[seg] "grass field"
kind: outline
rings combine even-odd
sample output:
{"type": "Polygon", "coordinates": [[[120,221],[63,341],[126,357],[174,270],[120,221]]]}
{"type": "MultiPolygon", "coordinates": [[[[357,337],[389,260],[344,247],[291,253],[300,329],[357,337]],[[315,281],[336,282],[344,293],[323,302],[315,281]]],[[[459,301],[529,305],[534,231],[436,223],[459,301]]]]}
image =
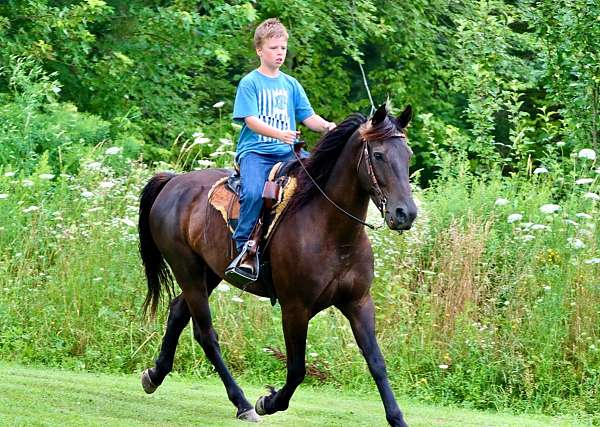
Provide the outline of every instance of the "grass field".
{"type": "MultiPolygon", "coordinates": [[[[0,396],[0,426],[45,426],[140,426],[149,425],[172,426],[244,426],[242,422],[234,419],[234,408],[227,400],[222,384],[216,379],[201,381],[179,377],[169,377],[154,395],[145,395],[141,388],[138,375],[108,375],[25,367],[11,364],[0,364],[0,380],[3,390],[0,396]]],[[[341,392],[329,387],[320,388],[300,387],[287,411],[263,418],[262,426],[386,426],[382,406],[376,394],[361,395],[341,392]]],[[[555,426],[585,426],[590,424],[572,419],[531,415],[515,415],[476,411],[454,408],[428,406],[401,399],[400,404],[411,426],[516,426],[520,427],[555,426]]],[[[247,397],[253,402],[263,390],[259,386],[243,384],[247,397]]]]}

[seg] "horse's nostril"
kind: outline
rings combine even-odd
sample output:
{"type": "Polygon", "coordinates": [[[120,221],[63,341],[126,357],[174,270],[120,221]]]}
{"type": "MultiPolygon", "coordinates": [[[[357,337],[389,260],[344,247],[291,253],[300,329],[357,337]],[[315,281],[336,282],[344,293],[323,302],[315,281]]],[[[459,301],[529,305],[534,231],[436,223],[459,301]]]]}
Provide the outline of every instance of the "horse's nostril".
{"type": "Polygon", "coordinates": [[[396,219],[399,224],[404,224],[407,220],[408,218],[403,208],[397,208],[396,211],[396,219]]]}

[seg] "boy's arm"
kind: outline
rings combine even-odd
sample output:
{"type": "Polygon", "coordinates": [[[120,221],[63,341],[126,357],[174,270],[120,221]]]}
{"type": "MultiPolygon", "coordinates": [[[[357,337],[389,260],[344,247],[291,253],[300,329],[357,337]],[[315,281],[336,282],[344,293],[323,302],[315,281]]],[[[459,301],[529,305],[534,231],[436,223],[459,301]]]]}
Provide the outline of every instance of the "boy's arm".
{"type": "Polygon", "coordinates": [[[253,131],[257,133],[262,135],[280,140],[288,144],[293,144],[296,140],[300,132],[291,130],[285,131],[280,130],[269,125],[255,116],[248,116],[244,118],[244,119],[247,126],[253,131]]]}
{"type": "Polygon", "coordinates": [[[324,133],[335,128],[337,125],[333,122],[329,122],[324,119],[316,114],[314,114],[304,120],[302,123],[310,129],[316,132],[324,133]]]}

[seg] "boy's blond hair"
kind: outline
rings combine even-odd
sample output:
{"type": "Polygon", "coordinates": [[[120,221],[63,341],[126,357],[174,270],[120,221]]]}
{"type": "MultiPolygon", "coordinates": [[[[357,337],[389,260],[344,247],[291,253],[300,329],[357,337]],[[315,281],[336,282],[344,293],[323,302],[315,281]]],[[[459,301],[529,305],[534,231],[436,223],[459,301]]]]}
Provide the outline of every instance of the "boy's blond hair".
{"type": "Polygon", "coordinates": [[[282,37],[288,40],[289,35],[284,25],[276,18],[270,18],[261,23],[255,30],[254,39],[254,44],[255,48],[260,48],[265,40],[269,38],[278,38],[282,37]]]}

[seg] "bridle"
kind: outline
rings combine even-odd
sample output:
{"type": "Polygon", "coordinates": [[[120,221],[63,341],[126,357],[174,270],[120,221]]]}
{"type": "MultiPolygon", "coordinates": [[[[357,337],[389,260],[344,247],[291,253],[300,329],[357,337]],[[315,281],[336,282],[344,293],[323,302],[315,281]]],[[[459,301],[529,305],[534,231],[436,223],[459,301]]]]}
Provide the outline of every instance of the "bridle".
{"type": "MultiPolygon", "coordinates": [[[[363,157],[366,159],[367,173],[371,182],[375,198],[374,201],[383,218],[385,217],[385,210],[387,203],[387,198],[382,190],[374,170],[370,151],[370,147],[367,139],[362,138],[363,146],[356,168],[357,174],[360,174],[360,167],[363,157]]],[[[325,192],[320,187],[306,169],[297,153],[293,150],[295,156],[304,171],[321,194],[336,208],[350,218],[359,223],[371,229],[377,229],[382,227],[380,226],[375,226],[366,222],[343,209],[327,196],[325,192]]],[[[405,133],[400,133],[398,136],[406,138],[405,133]]]]}

